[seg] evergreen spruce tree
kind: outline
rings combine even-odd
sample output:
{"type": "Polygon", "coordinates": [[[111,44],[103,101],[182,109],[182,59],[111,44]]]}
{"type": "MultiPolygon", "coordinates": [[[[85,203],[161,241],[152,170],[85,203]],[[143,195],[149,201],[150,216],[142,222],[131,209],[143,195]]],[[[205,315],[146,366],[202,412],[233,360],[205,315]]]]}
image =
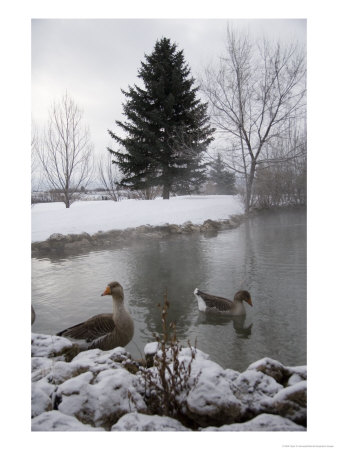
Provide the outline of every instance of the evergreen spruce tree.
{"type": "Polygon", "coordinates": [[[126,98],[123,109],[127,122],[115,121],[125,134],[123,138],[109,130],[110,136],[119,144],[119,148],[115,150],[108,148],[123,175],[120,185],[134,190],[146,189],[154,186],[163,186],[162,197],[168,199],[178,186],[188,183],[193,186],[197,186],[205,180],[206,165],[202,163],[203,154],[211,140],[214,129],[210,127],[207,112],[207,104],[202,103],[197,97],[198,88],[193,86],[195,81],[191,76],[182,51],[177,51],[177,45],[171,43],[169,39],[164,38],[156,42],[154,50],[150,55],[145,55],[145,62],[141,62],[141,68],[138,72],[138,77],[143,81],[144,87],[134,86],[122,91],[126,98]]]}
{"type": "Polygon", "coordinates": [[[217,194],[234,194],[236,190],[235,189],[235,174],[232,172],[226,170],[226,166],[219,153],[218,153],[216,158],[210,165],[209,180],[215,184],[217,194]]]}

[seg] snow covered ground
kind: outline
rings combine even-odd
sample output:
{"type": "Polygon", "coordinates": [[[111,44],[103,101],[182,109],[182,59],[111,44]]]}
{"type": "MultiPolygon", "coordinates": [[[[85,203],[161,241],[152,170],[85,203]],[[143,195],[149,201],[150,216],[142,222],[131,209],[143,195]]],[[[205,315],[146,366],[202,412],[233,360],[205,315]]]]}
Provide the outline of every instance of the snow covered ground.
{"type": "Polygon", "coordinates": [[[76,202],[67,210],[63,203],[49,203],[35,204],[32,208],[32,242],[42,241],[47,239],[53,233],[69,234],[73,233],[78,234],[84,232],[91,234],[101,231],[108,231],[114,229],[126,229],[148,224],[153,226],[168,223],[180,225],[189,220],[194,224],[201,224],[208,219],[216,220],[227,219],[231,215],[243,213],[243,207],[238,197],[225,195],[215,195],[213,196],[187,196],[173,197],[169,200],[158,199],[154,200],[124,200],[120,202],[106,201],[94,201],[76,202]]]}

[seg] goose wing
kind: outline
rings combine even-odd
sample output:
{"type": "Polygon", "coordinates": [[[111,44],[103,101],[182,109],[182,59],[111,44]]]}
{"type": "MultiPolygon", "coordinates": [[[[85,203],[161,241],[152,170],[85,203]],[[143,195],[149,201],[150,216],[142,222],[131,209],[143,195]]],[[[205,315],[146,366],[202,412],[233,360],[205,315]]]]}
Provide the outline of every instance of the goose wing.
{"type": "Polygon", "coordinates": [[[214,308],[221,311],[228,311],[232,308],[233,304],[234,303],[230,300],[222,297],[216,296],[197,290],[197,295],[201,296],[201,297],[204,301],[208,309],[209,308],[214,308]]]}
{"type": "Polygon", "coordinates": [[[83,322],[68,328],[56,334],[59,336],[69,337],[75,339],[82,339],[91,342],[101,337],[103,337],[113,332],[115,325],[112,314],[99,314],[83,322]]]}

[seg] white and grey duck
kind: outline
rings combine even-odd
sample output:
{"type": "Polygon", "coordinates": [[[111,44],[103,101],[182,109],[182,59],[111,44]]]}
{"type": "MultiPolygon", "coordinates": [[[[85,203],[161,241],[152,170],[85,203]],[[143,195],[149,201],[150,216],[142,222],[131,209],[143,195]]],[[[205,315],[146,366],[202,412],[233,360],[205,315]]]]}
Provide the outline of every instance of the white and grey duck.
{"type": "Polygon", "coordinates": [[[198,302],[198,307],[200,311],[205,312],[216,312],[223,313],[230,316],[238,316],[245,315],[246,311],[243,302],[247,303],[251,306],[253,306],[250,293],[245,290],[241,290],[236,293],[233,301],[226,298],[213,295],[203,292],[196,288],[194,291],[194,294],[198,302]]]}
{"type": "Polygon", "coordinates": [[[94,316],[83,322],[68,328],[56,334],[77,341],[81,349],[89,349],[98,348],[104,350],[109,350],[119,346],[124,347],[132,340],[134,332],[134,323],[132,318],[124,306],[124,292],[122,286],[116,280],[108,284],[101,296],[111,295],[113,300],[113,313],[109,314],[105,313],[94,316]]]}

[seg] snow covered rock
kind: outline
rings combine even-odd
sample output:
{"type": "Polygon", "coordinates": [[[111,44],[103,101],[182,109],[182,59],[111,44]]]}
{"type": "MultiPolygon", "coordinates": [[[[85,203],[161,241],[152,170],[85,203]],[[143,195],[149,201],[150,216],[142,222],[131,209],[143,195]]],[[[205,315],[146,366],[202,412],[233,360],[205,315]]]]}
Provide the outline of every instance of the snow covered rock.
{"type": "MultiPolygon", "coordinates": [[[[139,377],[131,374],[128,370],[132,364],[137,367],[136,363],[132,363],[129,353],[123,348],[119,347],[109,351],[103,351],[99,349],[90,350],[79,353],[70,362],[66,362],[60,355],[64,349],[72,348],[72,343],[66,339],[53,336],[37,335],[32,335],[32,353],[39,356],[32,356],[32,417],[34,418],[48,411],[56,410],[83,423],[108,429],[123,415],[132,411],[146,412],[146,406],[140,393],[142,389],[139,377]]],[[[45,421],[43,427],[54,426],[51,422],[45,421]]]]}
{"type": "Polygon", "coordinates": [[[191,431],[190,429],[185,427],[178,421],[172,418],[164,416],[152,415],[147,415],[134,412],[134,413],[125,414],[116,424],[112,426],[111,431],[191,431]]]}
{"type": "Polygon", "coordinates": [[[287,418],[301,425],[306,426],[307,416],[307,381],[301,381],[285,388],[278,392],[267,404],[267,410],[279,415],[287,418]]]}
{"type": "Polygon", "coordinates": [[[31,427],[32,431],[104,431],[104,429],[97,427],[95,428],[89,425],[84,424],[79,421],[75,417],[63,414],[59,411],[53,410],[54,411],[45,412],[34,418],[32,421],[31,427]]]}
{"type": "Polygon", "coordinates": [[[265,411],[265,403],[271,399],[278,392],[283,389],[283,386],[277,383],[274,378],[264,374],[263,372],[252,370],[247,370],[242,373],[234,380],[233,379],[232,389],[237,399],[241,402],[244,407],[242,411],[242,418],[250,418],[265,411]]]}
{"type": "MultiPolygon", "coordinates": [[[[32,430],[54,431],[80,430],[120,430],[183,431],[188,424],[194,429],[202,426],[204,430],[247,431],[302,431],[306,425],[306,366],[289,367],[269,358],[265,358],[252,364],[242,373],[229,369],[225,369],[209,359],[208,355],[197,349],[189,347],[181,349],[178,354],[168,349],[166,356],[166,362],[173,373],[173,356],[184,380],[180,391],[175,391],[175,410],[166,408],[166,415],[179,413],[181,423],[172,418],[148,414],[164,413],[162,402],[155,410],[145,388],[145,373],[154,372],[152,380],[156,385],[162,380],[155,374],[159,366],[141,367],[139,362],[132,360],[130,355],[122,346],[106,352],[96,349],[79,352],[68,339],[55,336],[39,335],[32,333],[32,430]]],[[[161,357],[157,342],[148,344],[144,354],[161,357]]],[[[163,385],[158,385],[159,390],[154,392],[161,392],[163,385]]]]}
{"type": "Polygon", "coordinates": [[[305,366],[297,366],[295,367],[287,367],[291,375],[289,379],[288,380],[287,385],[290,386],[301,381],[307,380],[307,367],[305,366]]]}
{"type": "Polygon", "coordinates": [[[79,351],[78,346],[74,344],[69,340],[63,337],[51,335],[47,335],[41,334],[31,333],[31,357],[55,357],[59,359],[67,360],[71,360],[79,351]]]}
{"type": "Polygon", "coordinates": [[[306,370],[306,366],[288,367],[273,359],[266,357],[262,359],[255,362],[250,365],[247,370],[254,370],[262,372],[267,375],[273,378],[280,384],[284,386],[290,385],[303,380],[306,380],[307,376],[306,370]]]}
{"type": "Polygon", "coordinates": [[[242,404],[234,395],[231,388],[231,381],[222,367],[215,363],[201,358],[194,361],[192,365],[192,374],[195,378],[195,382],[186,399],[187,415],[201,426],[206,426],[211,423],[219,424],[232,423],[239,419],[242,414],[242,404]]]}
{"type": "Polygon", "coordinates": [[[280,416],[271,414],[261,414],[248,421],[243,423],[239,423],[228,425],[224,425],[220,427],[208,427],[199,430],[201,431],[307,431],[304,427],[296,424],[290,420],[280,416]]]}
{"type": "Polygon", "coordinates": [[[282,364],[278,361],[267,357],[253,363],[249,365],[248,370],[254,370],[259,371],[273,378],[280,384],[285,384],[290,375],[290,371],[282,364]]]}
{"type": "Polygon", "coordinates": [[[134,411],[145,412],[146,406],[140,392],[141,389],[138,377],[129,373],[126,369],[120,368],[109,368],[101,371],[96,375],[94,371],[88,371],[70,379],[59,385],[55,393],[55,401],[60,412],[76,417],[84,423],[88,423],[94,426],[101,426],[108,429],[124,414],[134,411]]]}
{"type": "Polygon", "coordinates": [[[36,383],[32,384],[31,391],[31,417],[33,418],[47,411],[52,410],[52,394],[54,390],[54,387],[52,387],[46,383],[40,381],[36,383]]]}

